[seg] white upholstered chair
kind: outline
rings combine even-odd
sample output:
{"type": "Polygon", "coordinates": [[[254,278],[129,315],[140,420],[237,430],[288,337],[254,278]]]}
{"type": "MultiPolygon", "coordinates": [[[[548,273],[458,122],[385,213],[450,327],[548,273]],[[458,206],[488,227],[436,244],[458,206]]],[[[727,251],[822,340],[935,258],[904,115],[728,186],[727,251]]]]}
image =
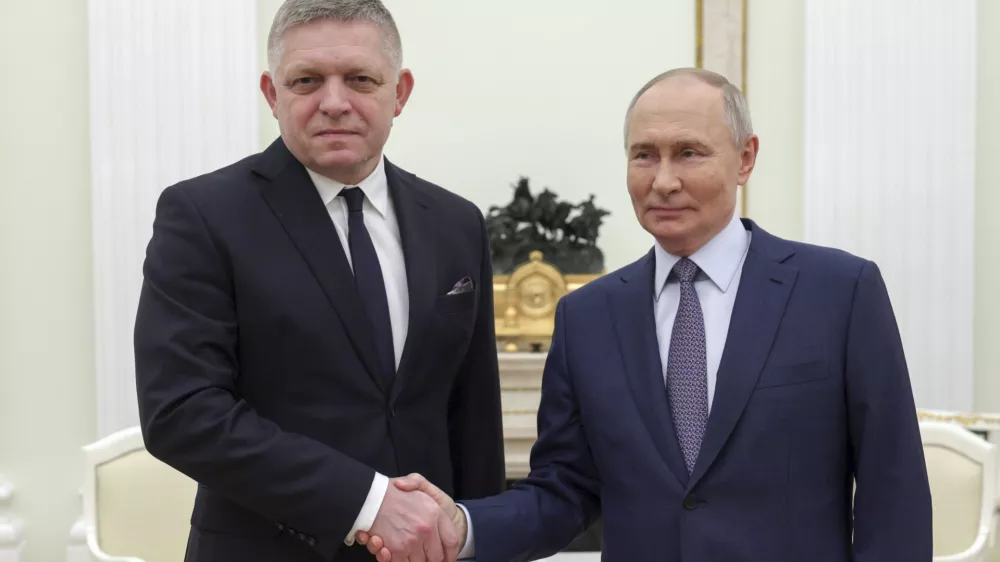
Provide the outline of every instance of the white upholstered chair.
{"type": "Polygon", "coordinates": [[[994,517],[996,502],[996,450],[994,445],[956,424],[940,422],[920,422],[920,428],[933,501],[934,562],[972,562],[988,560],[994,529],[994,517]]]}
{"type": "MultiPolygon", "coordinates": [[[[192,480],[149,455],[144,446],[139,428],[133,427],[116,433],[85,447],[84,517],[88,548],[99,562],[175,562],[183,559],[196,486],[192,480]]],[[[934,507],[934,562],[986,562],[993,535],[997,487],[996,447],[956,424],[925,421],[920,424],[934,507]]],[[[581,562],[599,558],[599,553],[563,553],[552,557],[552,561],[581,562]]]]}
{"type": "Polygon", "coordinates": [[[88,548],[96,560],[102,562],[175,562],[183,560],[190,523],[190,518],[197,486],[194,481],[153,457],[146,451],[139,428],[133,427],[116,433],[85,447],[84,517],[88,548]]]}

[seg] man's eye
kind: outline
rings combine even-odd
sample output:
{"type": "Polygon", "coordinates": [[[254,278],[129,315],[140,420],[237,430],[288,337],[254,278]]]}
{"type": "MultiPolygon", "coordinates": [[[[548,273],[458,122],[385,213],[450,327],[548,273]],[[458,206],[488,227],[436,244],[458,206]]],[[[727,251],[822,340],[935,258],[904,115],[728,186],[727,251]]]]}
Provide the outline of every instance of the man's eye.
{"type": "Polygon", "coordinates": [[[315,79],[311,77],[304,77],[293,80],[292,84],[293,86],[304,85],[309,85],[315,82],[315,79]]]}
{"type": "Polygon", "coordinates": [[[685,150],[681,152],[682,157],[686,158],[690,158],[695,156],[696,154],[694,151],[689,149],[690,150],[685,150]]]}

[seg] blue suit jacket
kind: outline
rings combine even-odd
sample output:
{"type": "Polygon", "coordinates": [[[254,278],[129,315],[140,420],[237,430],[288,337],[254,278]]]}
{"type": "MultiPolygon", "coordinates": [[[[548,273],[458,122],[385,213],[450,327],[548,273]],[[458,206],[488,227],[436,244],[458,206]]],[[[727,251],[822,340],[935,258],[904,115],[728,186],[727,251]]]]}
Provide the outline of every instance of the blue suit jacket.
{"type": "Polygon", "coordinates": [[[565,297],[558,303],[555,331],[543,378],[537,442],[531,453],[531,475],[503,495],[464,503],[473,521],[477,561],[488,562],[531,560],[560,551],[599,516],[603,517],[603,560],[619,562],[929,562],[932,557],[931,500],[913,398],[899,334],[885,285],[875,264],[842,252],[778,239],[744,219],[752,237],[736,299],[705,437],[694,471],[688,476],[673,426],[656,339],[653,306],[654,253],[565,297]],[[857,490],[852,513],[852,486],[856,478],[857,490]]]}

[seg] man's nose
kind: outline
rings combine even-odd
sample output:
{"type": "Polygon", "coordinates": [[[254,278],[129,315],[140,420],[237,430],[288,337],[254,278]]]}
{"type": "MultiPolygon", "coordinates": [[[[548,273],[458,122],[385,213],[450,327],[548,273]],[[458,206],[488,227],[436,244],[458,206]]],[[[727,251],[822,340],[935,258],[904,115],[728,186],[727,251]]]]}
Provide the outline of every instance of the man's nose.
{"type": "Polygon", "coordinates": [[[653,190],[663,195],[666,195],[680,189],[681,185],[680,179],[673,167],[669,159],[663,159],[658,168],[652,186],[653,190]]]}
{"type": "Polygon", "coordinates": [[[349,99],[349,90],[343,82],[339,80],[328,80],[324,85],[322,91],[322,97],[319,108],[324,113],[332,117],[338,117],[350,111],[351,107],[349,99]]]}

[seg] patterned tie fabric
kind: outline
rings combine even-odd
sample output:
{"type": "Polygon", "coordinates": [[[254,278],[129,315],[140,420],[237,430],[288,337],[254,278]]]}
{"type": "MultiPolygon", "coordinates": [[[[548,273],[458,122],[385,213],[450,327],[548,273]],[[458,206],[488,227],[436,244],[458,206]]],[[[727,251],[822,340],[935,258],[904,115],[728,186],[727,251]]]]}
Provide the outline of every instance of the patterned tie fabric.
{"type": "Polygon", "coordinates": [[[339,194],[345,198],[349,212],[348,239],[356,285],[361,297],[363,306],[371,320],[383,377],[388,386],[395,377],[395,358],[390,318],[384,281],[379,261],[371,238],[363,220],[363,210],[364,192],[358,188],[344,188],[339,194]]]}
{"type": "Polygon", "coordinates": [[[693,283],[699,268],[693,261],[684,257],[674,265],[671,275],[680,282],[680,299],[670,341],[667,370],[667,389],[675,428],[689,474],[693,470],[707,425],[708,413],[707,365],[704,321],[699,299],[693,283]]]}

